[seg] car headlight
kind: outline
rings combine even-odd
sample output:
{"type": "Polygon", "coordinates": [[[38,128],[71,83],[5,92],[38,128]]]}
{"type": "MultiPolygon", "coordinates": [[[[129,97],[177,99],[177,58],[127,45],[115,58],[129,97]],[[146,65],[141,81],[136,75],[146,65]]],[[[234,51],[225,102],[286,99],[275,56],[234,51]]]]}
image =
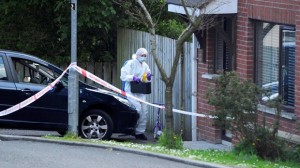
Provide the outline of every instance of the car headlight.
{"type": "Polygon", "coordinates": [[[112,96],[122,103],[130,107],[135,108],[128,100],[118,96],[112,96]]]}

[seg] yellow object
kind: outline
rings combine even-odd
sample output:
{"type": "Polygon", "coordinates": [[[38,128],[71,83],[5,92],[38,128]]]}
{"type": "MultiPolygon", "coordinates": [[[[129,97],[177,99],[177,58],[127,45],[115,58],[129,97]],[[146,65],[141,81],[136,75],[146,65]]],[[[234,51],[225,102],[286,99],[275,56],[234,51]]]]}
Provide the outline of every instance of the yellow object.
{"type": "Polygon", "coordinates": [[[147,82],[148,81],[147,78],[147,74],[145,72],[144,75],[142,77],[142,82],[147,82]]]}

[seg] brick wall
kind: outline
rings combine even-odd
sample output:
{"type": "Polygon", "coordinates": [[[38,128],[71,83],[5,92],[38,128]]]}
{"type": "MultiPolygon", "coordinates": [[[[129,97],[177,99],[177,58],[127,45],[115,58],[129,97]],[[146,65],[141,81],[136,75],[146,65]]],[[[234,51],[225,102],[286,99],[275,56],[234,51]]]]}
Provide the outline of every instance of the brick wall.
{"type": "MultiPolygon", "coordinates": [[[[295,74],[295,114],[300,117],[300,97],[296,95],[300,95],[300,58],[298,57],[300,53],[300,37],[300,0],[294,1],[296,0],[239,0],[238,3],[237,33],[237,71],[243,78],[248,79],[253,79],[253,67],[254,45],[254,26],[253,24],[255,20],[259,20],[267,22],[273,22],[279,24],[296,25],[296,60],[295,67],[296,65],[295,74]]],[[[282,118],[281,123],[281,130],[298,134],[300,133],[295,132],[296,121],[282,118]]],[[[270,124],[274,122],[274,115],[266,115],[267,122],[270,124]]]]}
{"type": "MultiPolygon", "coordinates": [[[[243,78],[252,80],[254,76],[254,68],[255,42],[254,21],[259,20],[267,22],[272,22],[280,24],[296,25],[296,52],[295,75],[295,115],[300,119],[300,43],[300,0],[238,0],[238,8],[236,38],[237,49],[236,54],[236,72],[243,78]]],[[[199,62],[198,65],[198,113],[207,113],[214,108],[209,106],[205,97],[206,90],[209,86],[213,86],[213,81],[211,80],[202,78],[202,74],[209,73],[213,73],[213,69],[215,44],[214,42],[215,38],[215,33],[213,29],[210,29],[207,33],[207,37],[206,42],[207,46],[206,51],[206,63],[199,62]]],[[[221,140],[221,131],[217,128],[214,127],[211,120],[206,118],[198,118],[197,120],[198,130],[198,139],[205,140],[215,143],[219,143],[221,140]]],[[[281,131],[291,132],[300,135],[298,132],[295,132],[296,124],[297,120],[281,119],[281,131]]],[[[267,114],[266,117],[268,123],[273,123],[274,119],[274,115],[267,114]]]]}
{"type": "MultiPolygon", "coordinates": [[[[214,82],[212,80],[208,79],[202,78],[202,74],[213,73],[214,67],[213,65],[214,61],[214,57],[215,51],[214,53],[215,43],[214,41],[215,37],[215,33],[214,29],[210,29],[205,33],[207,33],[206,44],[207,48],[206,51],[206,63],[203,63],[203,61],[199,61],[198,64],[198,79],[197,83],[198,97],[197,105],[198,109],[196,110],[200,113],[205,114],[209,114],[209,111],[213,110],[212,106],[208,105],[207,100],[205,97],[208,88],[214,86],[214,82]]],[[[221,130],[215,127],[212,119],[199,117],[197,119],[197,139],[200,140],[205,140],[212,143],[221,143],[221,130]]]]}

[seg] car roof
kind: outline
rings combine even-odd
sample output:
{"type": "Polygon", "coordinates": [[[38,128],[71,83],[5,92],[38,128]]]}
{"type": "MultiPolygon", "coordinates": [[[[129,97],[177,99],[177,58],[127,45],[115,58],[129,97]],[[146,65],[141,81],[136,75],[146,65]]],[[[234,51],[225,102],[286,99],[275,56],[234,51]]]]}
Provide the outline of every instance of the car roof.
{"type": "Polygon", "coordinates": [[[60,69],[62,68],[57,67],[57,66],[50,63],[44,60],[39,58],[36,56],[35,56],[28,54],[16,51],[15,51],[0,49],[0,53],[11,54],[16,54],[16,56],[20,57],[18,58],[30,59],[44,64],[52,66],[56,68],[60,69]]]}

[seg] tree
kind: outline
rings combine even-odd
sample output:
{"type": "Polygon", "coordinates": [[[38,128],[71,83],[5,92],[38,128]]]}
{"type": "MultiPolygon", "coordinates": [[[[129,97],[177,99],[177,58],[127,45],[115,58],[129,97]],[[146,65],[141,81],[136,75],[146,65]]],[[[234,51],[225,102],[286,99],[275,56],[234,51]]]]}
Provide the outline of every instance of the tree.
{"type": "MultiPolygon", "coordinates": [[[[53,1],[41,0],[35,0],[25,1],[21,3],[17,0],[4,0],[0,2],[0,48],[19,51],[39,56],[49,61],[57,64],[62,63],[70,62],[70,0],[53,1]]],[[[91,0],[87,1],[78,1],[78,61],[112,61],[116,59],[116,33],[119,26],[135,28],[141,30],[145,28],[138,24],[132,24],[132,20],[127,15],[123,15],[122,9],[110,0],[91,0]]],[[[170,20],[164,18],[173,18],[169,14],[163,16],[161,21],[158,25],[160,33],[169,37],[174,38],[182,28],[179,18],[170,20]],[[172,28],[172,32],[167,28],[172,28]],[[177,27],[174,32],[174,27],[177,27]]],[[[153,12],[159,13],[160,8],[154,8],[153,12]]]]}
{"type": "MultiPolygon", "coordinates": [[[[53,1],[41,0],[33,0],[21,2],[17,0],[4,0],[0,2],[0,48],[19,51],[40,56],[47,60],[57,63],[64,62],[64,63],[69,62],[70,54],[70,0],[53,1]]],[[[118,25],[126,20],[119,14],[118,10],[110,0],[91,0],[87,1],[78,1],[78,52],[79,60],[90,61],[110,61],[115,59],[116,51],[116,33],[118,25]]]]}
{"type": "MultiPolygon", "coordinates": [[[[167,135],[169,142],[169,148],[173,148],[172,143],[173,145],[174,129],[173,116],[172,107],[173,87],[178,64],[180,59],[182,55],[183,48],[183,44],[189,39],[196,30],[206,27],[208,27],[212,20],[209,15],[201,15],[197,14],[197,9],[204,9],[208,3],[213,0],[205,0],[193,4],[189,4],[193,10],[192,12],[188,12],[187,6],[185,0],[181,0],[182,6],[184,7],[188,24],[186,28],[180,34],[176,41],[176,49],[174,61],[173,61],[170,75],[168,76],[158,58],[157,51],[156,32],[156,28],[160,15],[158,15],[157,19],[154,21],[152,16],[142,0],[134,0],[136,1],[128,0],[115,0],[115,2],[122,6],[131,17],[135,19],[146,27],[151,35],[150,44],[151,42],[151,53],[162,77],[162,79],[166,87],[165,94],[165,100],[166,122],[166,127],[167,135]]],[[[155,1],[159,4],[161,9],[166,5],[165,1],[155,1]]],[[[144,2],[149,3],[149,0],[144,2]]]]}

